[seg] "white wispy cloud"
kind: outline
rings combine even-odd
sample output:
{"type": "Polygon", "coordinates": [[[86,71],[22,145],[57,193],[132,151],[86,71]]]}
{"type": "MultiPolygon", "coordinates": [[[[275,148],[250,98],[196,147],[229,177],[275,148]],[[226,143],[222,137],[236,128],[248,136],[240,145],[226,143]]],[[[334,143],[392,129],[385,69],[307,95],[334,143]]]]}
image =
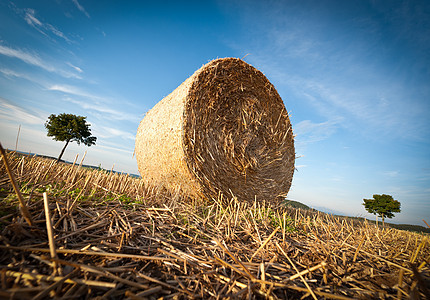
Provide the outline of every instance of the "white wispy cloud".
{"type": "Polygon", "coordinates": [[[48,90],[61,92],[69,94],[88,98],[96,100],[102,100],[103,98],[84,91],[81,89],[74,86],[66,85],[60,85],[56,84],[58,85],[51,85],[48,89],[48,90]]]}
{"type": "Polygon", "coordinates": [[[305,168],[308,166],[306,165],[296,165],[295,168],[298,169],[305,168]]]}
{"type": "Polygon", "coordinates": [[[135,135],[129,132],[117,129],[118,128],[113,128],[101,126],[99,130],[99,135],[100,135],[105,138],[115,138],[119,137],[128,140],[130,140],[134,141],[135,139],[135,135]]]}
{"type": "Polygon", "coordinates": [[[46,89],[47,84],[45,79],[39,76],[34,76],[33,77],[31,73],[20,72],[6,68],[0,68],[0,73],[7,78],[12,79],[10,78],[15,78],[24,79],[36,84],[40,86],[41,87],[46,89]]]}
{"type": "Polygon", "coordinates": [[[372,119],[372,113],[377,107],[371,104],[369,98],[367,98],[372,96],[364,95],[363,97],[362,94],[373,93],[368,91],[361,91],[348,89],[348,87],[343,87],[335,86],[332,82],[312,81],[308,81],[304,80],[305,84],[304,88],[309,94],[313,94],[315,98],[320,104],[319,108],[325,113],[330,110],[335,109],[335,113],[342,114],[346,113],[355,117],[360,120],[368,120],[372,119]],[[325,107],[325,109],[321,109],[321,105],[325,107]]]}
{"type": "Polygon", "coordinates": [[[66,98],[65,100],[78,105],[84,109],[96,112],[100,114],[99,117],[104,118],[109,118],[115,120],[121,120],[134,121],[139,119],[138,116],[133,115],[111,108],[108,104],[100,103],[94,103],[96,102],[91,103],[87,101],[81,101],[70,98],[66,98]]]}
{"type": "Polygon", "coordinates": [[[72,1],[81,12],[85,14],[89,19],[90,17],[90,16],[83,6],[81,5],[80,4],[77,0],[72,0],[72,1]]]}
{"type": "MultiPolygon", "coordinates": [[[[361,16],[351,20],[351,26],[329,31],[337,24],[336,20],[317,22],[312,16],[320,16],[331,13],[327,11],[320,13],[315,7],[306,16],[292,14],[300,5],[291,5],[283,1],[274,1],[268,6],[251,1],[249,7],[241,11],[242,25],[247,28],[244,39],[235,40],[232,46],[241,52],[245,49],[252,54],[246,59],[265,73],[281,92],[286,92],[294,97],[285,100],[289,110],[289,101],[304,101],[309,108],[310,113],[328,119],[345,118],[343,125],[350,131],[377,138],[403,138],[422,139],[425,132],[429,132],[424,111],[428,111],[430,106],[424,100],[427,87],[414,89],[410,87],[415,83],[404,84],[411,79],[398,73],[390,73],[393,67],[387,67],[383,51],[384,47],[379,38],[382,32],[373,32],[380,30],[372,25],[360,25],[360,36],[351,40],[349,33],[356,28],[361,16]],[[328,31],[332,39],[324,38],[328,31]]],[[[388,14],[386,8],[379,7],[388,14]]],[[[399,65],[399,70],[407,69],[399,65]]],[[[425,73],[420,73],[417,79],[425,73]]]]}
{"type": "Polygon", "coordinates": [[[83,70],[80,68],[76,66],[69,62],[67,62],[67,66],[68,65],[75,70],[80,73],[83,73],[83,70]]]}
{"type": "Polygon", "coordinates": [[[28,8],[24,10],[24,20],[31,26],[41,33],[46,36],[50,36],[46,32],[51,33],[58,37],[63,38],[66,42],[70,43],[74,42],[68,38],[64,33],[54,26],[48,23],[45,23],[39,20],[36,16],[36,12],[34,9],[28,8]]]}
{"type": "Polygon", "coordinates": [[[39,26],[41,27],[43,25],[41,21],[36,18],[35,14],[35,10],[33,9],[25,9],[25,14],[24,18],[29,25],[34,26],[39,26]]]}
{"type": "Polygon", "coordinates": [[[42,60],[37,54],[28,52],[20,49],[15,49],[13,48],[0,45],[0,54],[10,57],[19,59],[28,64],[30,64],[41,68],[46,70],[50,72],[54,72],[55,70],[54,68],[42,60]]]}
{"type": "Polygon", "coordinates": [[[2,119],[9,120],[21,123],[28,124],[44,124],[45,120],[44,117],[33,112],[27,110],[1,97],[0,98],[0,115],[2,119]]]}
{"type": "Polygon", "coordinates": [[[128,149],[124,149],[113,146],[108,146],[104,144],[105,145],[101,144],[103,145],[98,144],[97,147],[109,150],[109,151],[112,155],[112,153],[122,152],[127,154],[131,156],[133,153],[134,152],[128,149]],[[112,150],[114,151],[111,151],[112,150]]]}
{"type": "Polygon", "coordinates": [[[118,102],[111,99],[88,92],[74,86],[66,85],[53,85],[49,87],[48,86],[48,90],[60,92],[71,95],[76,96],[84,99],[80,100],[70,97],[66,97],[65,100],[78,105],[84,109],[93,111],[101,114],[100,118],[104,115],[108,115],[112,119],[118,120],[139,121],[140,119],[139,115],[136,115],[125,112],[116,108],[117,106],[112,103],[118,102]]]}
{"type": "MultiPolygon", "coordinates": [[[[310,111],[330,120],[341,118],[345,119],[342,126],[353,132],[377,138],[403,138],[422,139],[422,133],[429,130],[425,125],[425,112],[430,106],[427,102],[420,101],[419,96],[414,95],[412,90],[408,90],[401,81],[396,79],[386,80],[375,73],[371,66],[365,66],[357,67],[356,63],[350,66],[358,72],[352,77],[344,80],[335,74],[327,73],[324,77],[320,74],[325,74],[323,70],[315,72],[319,75],[307,77],[299,74],[291,74],[286,66],[278,65],[277,60],[269,62],[259,57],[253,59],[264,71],[270,74],[271,80],[277,82],[281,89],[286,89],[293,94],[293,99],[285,99],[288,110],[290,101],[305,101],[310,109],[310,111]]],[[[301,58],[306,61],[306,56],[301,58]]]]}
{"type": "MultiPolygon", "coordinates": [[[[368,137],[399,138],[406,138],[419,139],[429,127],[425,128],[426,120],[425,112],[430,106],[426,103],[421,102],[399,82],[395,84],[386,82],[380,78],[375,78],[373,83],[366,83],[362,85],[356,84],[352,81],[347,83],[338,84],[334,78],[325,78],[317,81],[303,79],[301,83],[295,86],[297,94],[305,99],[323,116],[333,119],[344,117],[343,126],[354,132],[360,132],[368,137]]],[[[362,74],[371,74],[369,69],[362,74]]]]}
{"type": "Polygon", "coordinates": [[[399,175],[399,171],[393,170],[395,171],[386,171],[382,173],[384,176],[391,177],[397,177],[399,175]]]}
{"type": "Polygon", "coordinates": [[[310,120],[305,120],[300,122],[294,126],[294,131],[296,135],[296,140],[301,143],[312,143],[324,140],[328,138],[335,133],[337,129],[340,125],[342,119],[338,119],[328,120],[329,121],[318,123],[313,122],[310,120]]]}
{"type": "Polygon", "coordinates": [[[64,33],[52,25],[50,24],[46,24],[45,27],[46,28],[54,34],[59,37],[63,39],[67,42],[69,43],[73,43],[73,41],[68,38],[64,33]]]}
{"type": "Polygon", "coordinates": [[[29,76],[26,75],[6,68],[2,68],[0,69],[0,73],[1,73],[7,77],[15,77],[20,78],[29,79],[29,76]]]}
{"type": "Polygon", "coordinates": [[[70,78],[83,79],[79,75],[69,72],[63,70],[55,67],[40,58],[40,57],[37,53],[24,50],[17,48],[8,47],[0,44],[0,54],[9,57],[18,59],[26,63],[43,69],[49,72],[55,73],[60,75],[66,78],[70,78]]]}

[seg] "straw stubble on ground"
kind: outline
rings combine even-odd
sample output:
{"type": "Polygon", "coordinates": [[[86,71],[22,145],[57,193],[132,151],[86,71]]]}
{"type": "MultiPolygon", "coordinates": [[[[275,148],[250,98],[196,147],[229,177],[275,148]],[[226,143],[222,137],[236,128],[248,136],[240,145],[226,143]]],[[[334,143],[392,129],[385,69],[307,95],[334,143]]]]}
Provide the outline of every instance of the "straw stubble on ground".
{"type": "Polygon", "coordinates": [[[158,188],[144,185],[141,180],[125,175],[64,164],[45,159],[12,154],[8,155],[11,168],[25,200],[34,225],[28,224],[19,212],[18,202],[2,161],[0,165],[1,210],[0,225],[1,298],[14,299],[39,299],[50,298],[73,299],[186,299],[190,298],[211,299],[219,298],[242,299],[352,299],[425,299],[428,295],[430,246],[427,236],[389,228],[378,228],[366,222],[357,222],[321,213],[259,203],[240,202],[234,198],[229,201],[208,201],[188,199],[179,192],[175,193],[158,188]],[[46,215],[50,215],[52,222],[46,222],[46,215]],[[52,230],[52,241],[48,236],[52,230]]]}

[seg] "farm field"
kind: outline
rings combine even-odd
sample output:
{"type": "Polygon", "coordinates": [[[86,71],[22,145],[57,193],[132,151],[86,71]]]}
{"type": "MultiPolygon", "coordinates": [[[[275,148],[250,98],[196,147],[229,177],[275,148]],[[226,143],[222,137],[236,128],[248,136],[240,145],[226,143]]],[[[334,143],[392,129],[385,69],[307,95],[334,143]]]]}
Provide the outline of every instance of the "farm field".
{"type": "Polygon", "coordinates": [[[4,158],[0,164],[0,257],[1,279],[0,299],[186,299],[190,298],[215,299],[430,299],[430,245],[428,235],[389,228],[376,227],[373,223],[342,218],[315,211],[283,206],[276,207],[264,202],[244,203],[237,199],[193,200],[178,192],[170,193],[160,188],[146,185],[143,180],[127,175],[82,167],[79,163],[70,164],[58,163],[50,159],[7,153],[7,159],[29,213],[25,218],[19,207],[19,201],[6,171],[4,158]]]}

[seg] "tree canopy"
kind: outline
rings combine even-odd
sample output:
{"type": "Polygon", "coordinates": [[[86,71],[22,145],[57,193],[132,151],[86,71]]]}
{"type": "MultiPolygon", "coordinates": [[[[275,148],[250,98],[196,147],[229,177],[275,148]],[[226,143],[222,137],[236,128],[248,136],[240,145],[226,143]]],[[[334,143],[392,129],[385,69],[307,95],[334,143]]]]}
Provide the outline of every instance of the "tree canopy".
{"type": "Polygon", "coordinates": [[[399,213],[401,205],[399,201],[393,199],[391,195],[382,194],[382,195],[375,194],[372,199],[363,199],[365,208],[368,212],[377,215],[382,218],[383,223],[385,218],[390,218],[394,217],[394,213],[399,213]]]}
{"type": "Polygon", "coordinates": [[[45,128],[48,130],[47,136],[51,137],[57,141],[65,141],[66,143],[61,152],[58,158],[60,160],[67,146],[71,142],[77,142],[78,144],[82,143],[87,146],[95,145],[97,138],[91,135],[90,124],[86,122],[86,117],[63,113],[58,115],[51,114],[45,124],[45,128]]]}

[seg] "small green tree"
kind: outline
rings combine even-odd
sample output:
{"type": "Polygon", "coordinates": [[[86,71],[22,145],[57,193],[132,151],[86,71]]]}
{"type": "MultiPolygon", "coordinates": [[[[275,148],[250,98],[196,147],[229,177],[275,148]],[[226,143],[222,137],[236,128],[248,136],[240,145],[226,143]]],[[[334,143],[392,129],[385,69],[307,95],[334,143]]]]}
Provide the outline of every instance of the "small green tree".
{"type": "Polygon", "coordinates": [[[392,199],[394,198],[390,195],[383,194],[381,195],[374,194],[372,199],[363,199],[365,208],[368,212],[376,215],[381,218],[384,225],[384,218],[390,218],[394,217],[394,213],[399,213],[401,205],[399,201],[392,199]]]}
{"type": "Polygon", "coordinates": [[[48,131],[47,136],[52,137],[57,141],[65,141],[66,143],[63,148],[57,160],[60,161],[63,154],[65,150],[69,143],[75,141],[79,144],[82,143],[87,146],[95,145],[97,137],[91,136],[90,124],[86,122],[86,117],[63,113],[56,116],[55,114],[51,114],[45,124],[45,127],[48,131]]]}

